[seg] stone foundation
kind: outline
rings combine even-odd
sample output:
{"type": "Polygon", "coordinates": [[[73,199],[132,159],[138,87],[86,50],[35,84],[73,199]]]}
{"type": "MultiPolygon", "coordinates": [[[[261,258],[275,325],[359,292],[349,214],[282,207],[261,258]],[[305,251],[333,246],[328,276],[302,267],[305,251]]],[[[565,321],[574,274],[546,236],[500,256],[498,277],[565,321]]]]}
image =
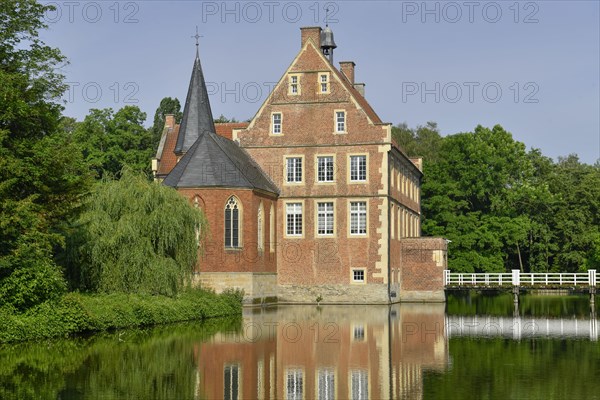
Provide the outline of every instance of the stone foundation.
{"type": "Polygon", "coordinates": [[[322,304],[389,304],[390,302],[388,295],[388,284],[377,284],[355,285],[331,284],[333,285],[313,285],[309,286],[299,285],[279,285],[278,290],[278,299],[280,303],[317,303],[317,299],[320,295],[322,304]]]}
{"type": "Polygon", "coordinates": [[[244,291],[244,305],[275,303],[277,300],[277,273],[271,273],[233,272],[203,272],[198,274],[194,275],[194,284],[204,288],[208,288],[213,289],[216,293],[220,293],[227,289],[239,289],[244,291]]]}

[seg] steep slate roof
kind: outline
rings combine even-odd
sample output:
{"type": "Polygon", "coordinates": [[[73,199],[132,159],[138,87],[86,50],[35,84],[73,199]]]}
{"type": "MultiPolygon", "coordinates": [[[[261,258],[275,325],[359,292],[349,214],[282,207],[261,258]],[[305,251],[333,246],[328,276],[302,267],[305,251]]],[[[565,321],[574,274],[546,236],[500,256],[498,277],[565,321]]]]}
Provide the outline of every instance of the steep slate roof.
{"type": "MultiPolygon", "coordinates": [[[[186,152],[163,181],[165,185],[178,188],[226,187],[256,189],[279,195],[279,190],[246,151],[241,148],[234,142],[225,137],[216,134],[205,83],[197,52],[181,124],[174,153],[186,152]]],[[[166,151],[169,147],[169,138],[165,142],[166,151]]]]}
{"type": "Polygon", "coordinates": [[[215,187],[228,187],[256,189],[278,194],[280,189],[268,178],[246,151],[241,148],[234,142],[212,132],[204,131],[163,182],[165,185],[180,188],[215,187]]]}
{"type": "Polygon", "coordinates": [[[202,70],[198,51],[197,51],[184,108],[183,118],[181,122],[180,131],[175,148],[175,154],[181,154],[187,152],[203,131],[209,131],[214,132],[215,128],[206,86],[202,70]]]}

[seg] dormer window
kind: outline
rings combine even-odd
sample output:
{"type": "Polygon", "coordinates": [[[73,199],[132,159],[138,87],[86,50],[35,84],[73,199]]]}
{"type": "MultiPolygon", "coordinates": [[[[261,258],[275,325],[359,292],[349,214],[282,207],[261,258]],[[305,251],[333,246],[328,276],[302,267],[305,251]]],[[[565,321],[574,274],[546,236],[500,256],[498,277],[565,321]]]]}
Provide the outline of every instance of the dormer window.
{"type": "Polygon", "coordinates": [[[300,92],[299,75],[290,75],[289,78],[289,94],[292,95],[296,95],[300,94],[300,92]]]}
{"type": "Polygon", "coordinates": [[[330,89],[329,88],[329,74],[327,73],[320,73],[319,76],[319,92],[322,93],[329,93],[330,89]]]}

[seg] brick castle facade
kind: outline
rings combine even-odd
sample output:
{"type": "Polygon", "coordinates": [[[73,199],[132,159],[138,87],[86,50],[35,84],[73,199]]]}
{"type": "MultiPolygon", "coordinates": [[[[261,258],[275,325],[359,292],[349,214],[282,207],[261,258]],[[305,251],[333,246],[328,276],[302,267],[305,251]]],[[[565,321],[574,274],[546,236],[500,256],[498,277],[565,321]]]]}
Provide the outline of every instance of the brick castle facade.
{"type": "Polygon", "coordinates": [[[301,27],[301,49],[250,123],[215,124],[198,55],[195,61],[181,124],[176,124],[172,116],[167,116],[162,139],[153,166],[156,178],[175,188],[205,213],[211,228],[194,276],[200,284],[219,291],[229,288],[243,288],[248,303],[280,302],[297,303],[345,303],[381,304],[405,301],[444,301],[442,277],[446,264],[446,242],[442,238],[421,238],[420,183],[423,175],[421,159],[409,158],[393,139],[390,123],[383,122],[365,99],[364,84],[355,82],[355,62],[341,62],[338,70],[333,63],[334,36],[329,28],[301,27]]]}

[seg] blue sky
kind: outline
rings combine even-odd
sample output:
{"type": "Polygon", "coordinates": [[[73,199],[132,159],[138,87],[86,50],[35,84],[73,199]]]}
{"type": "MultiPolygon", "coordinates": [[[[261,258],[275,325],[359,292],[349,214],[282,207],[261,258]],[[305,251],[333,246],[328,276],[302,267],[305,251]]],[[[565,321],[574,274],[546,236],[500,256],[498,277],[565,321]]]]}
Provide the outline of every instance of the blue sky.
{"type": "Polygon", "coordinates": [[[161,98],[169,96],[184,100],[195,53],[194,26],[199,25],[201,59],[209,87],[213,112],[242,120],[252,117],[266,98],[271,87],[281,76],[300,49],[300,26],[324,25],[326,7],[333,11],[329,21],[336,39],[335,62],[350,60],[356,62],[356,80],[366,83],[366,97],[384,121],[414,126],[436,121],[443,135],[473,130],[476,125],[492,126],[499,123],[529,147],[541,148],[544,154],[553,157],[577,153],[584,162],[593,163],[600,158],[600,5],[599,1],[487,1],[429,2],[397,1],[346,1],[328,2],[306,1],[56,1],[57,11],[44,16],[51,27],[42,36],[47,43],[60,48],[71,62],[63,69],[71,88],[65,96],[65,114],[82,120],[91,108],[120,108],[129,104],[137,105],[148,114],[149,124],[161,98]]]}

